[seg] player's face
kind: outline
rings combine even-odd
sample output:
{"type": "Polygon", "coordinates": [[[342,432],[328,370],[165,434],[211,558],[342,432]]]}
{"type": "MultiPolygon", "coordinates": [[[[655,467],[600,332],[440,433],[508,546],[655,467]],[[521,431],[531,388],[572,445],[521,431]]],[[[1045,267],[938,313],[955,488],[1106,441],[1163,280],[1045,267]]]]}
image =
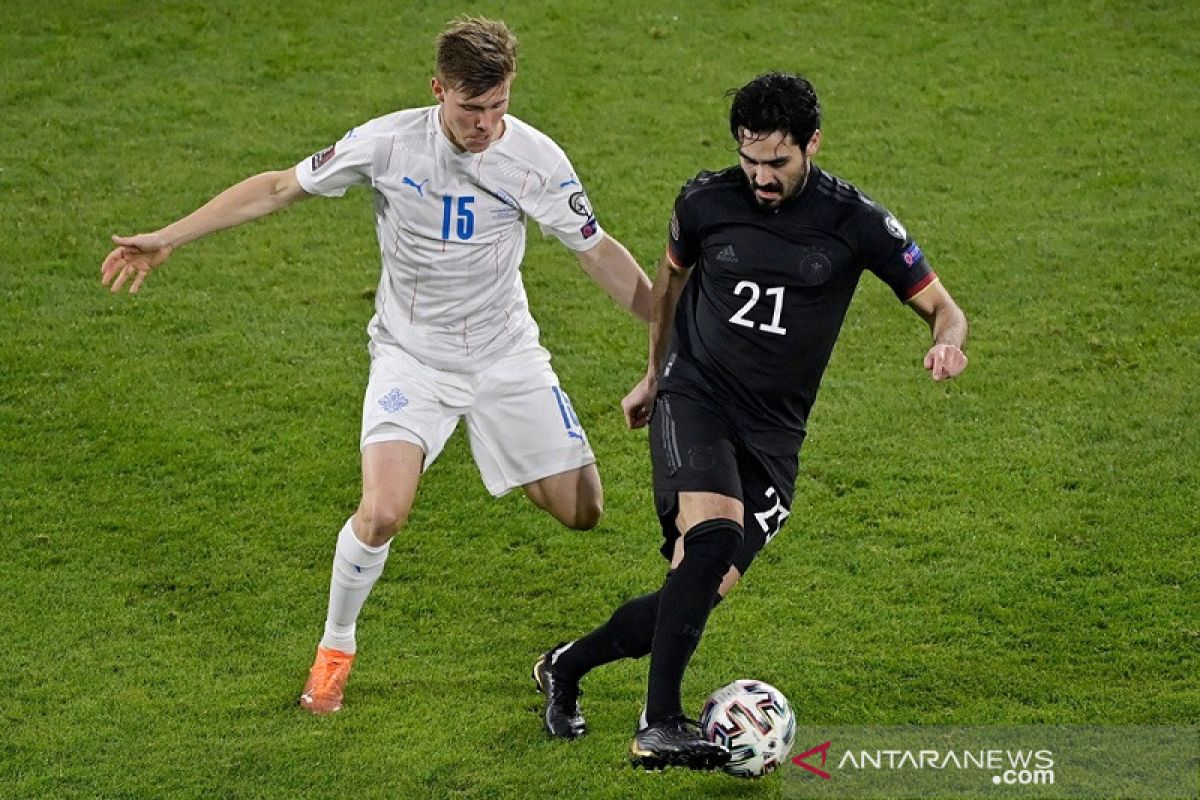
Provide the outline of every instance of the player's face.
{"type": "Polygon", "coordinates": [[[458,148],[473,153],[481,153],[504,133],[503,117],[508,108],[511,77],[492,89],[477,96],[468,97],[461,90],[448,87],[435,77],[432,81],[433,92],[440,106],[440,121],[444,133],[458,148]]]}
{"type": "Polygon", "coordinates": [[[820,130],[816,131],[804,147],[797,143],[789,133],[777,132],[765,135],[751,132],[741,129],[738,136],[740,165],[748,180],[757,202],[763,208],[774,209],[793,196],[803,187],[807,178],[810,160],[820,147],[820,130]]]}

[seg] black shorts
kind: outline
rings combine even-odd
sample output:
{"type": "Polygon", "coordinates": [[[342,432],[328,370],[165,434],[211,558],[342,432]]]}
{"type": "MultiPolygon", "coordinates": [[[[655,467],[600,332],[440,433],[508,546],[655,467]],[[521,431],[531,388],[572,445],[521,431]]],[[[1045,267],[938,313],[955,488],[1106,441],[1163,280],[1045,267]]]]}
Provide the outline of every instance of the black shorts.
{"type": "Polygon", "coordinates": [[[742,546],[733,563],[743,575],[757,554],[779,531],[790,512],[798,466],[798,453],[787,456],[770,455],[749,446],[719,411],[689,396],[671,393],[659,393],[650,426],[651,453],[656,508],[665,538],[661,553],[670,561],[679,532],[674,521],[678,512],[678,493],[682,491],[712,492],[736,498],[744,504],[744,537],[742,546]]]}

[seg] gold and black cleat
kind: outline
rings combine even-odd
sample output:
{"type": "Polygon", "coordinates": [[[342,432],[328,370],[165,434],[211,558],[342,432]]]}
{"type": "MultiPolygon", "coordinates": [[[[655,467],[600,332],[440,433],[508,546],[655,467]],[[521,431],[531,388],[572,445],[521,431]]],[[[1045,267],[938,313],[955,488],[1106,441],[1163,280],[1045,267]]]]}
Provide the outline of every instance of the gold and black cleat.
{"type": "Polygon", "coordinates": [[[729,762],[731,755],[727,748],[705,738],[698,724],[682,716],[674,716],[640,729],[633,738],[630,747],[631,762],[634,766],[647,770],[658,770],[671,766],[678,766],[696,770],[710,770],[722,768],[729,762]]]}

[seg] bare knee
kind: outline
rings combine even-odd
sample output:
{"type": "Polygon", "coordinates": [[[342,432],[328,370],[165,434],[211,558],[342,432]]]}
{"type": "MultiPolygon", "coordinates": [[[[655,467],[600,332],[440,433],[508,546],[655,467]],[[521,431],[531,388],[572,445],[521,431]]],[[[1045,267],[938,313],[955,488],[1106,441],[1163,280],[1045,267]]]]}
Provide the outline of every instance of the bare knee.
{"type": "Polygon", "coordinates": [[[535,505],[549,513],[565,526],[575,530],[589,530],[597,526],[603,514],[603,493],[598,472],[593,464],[583,468],[553,476],[525,485],[525,493],[535,505]]]}
{"type": "Polygon", "coordinates": [[[362,454],[363,488],[362,499],[354,518],[353,525],[356,536],[367,545],[377,547],[386,544],[407,521],[415,496],[424,460],[424,452],[420,446],[406,441],[384,441],[364,446],[362,454]]]}
{"type": "Polygon", "coordinates": [[[601,494],[587,495],[582,494],[569,497],[531,493],[528,494],[536,505],[549,513],[563,525],[574,530],[590,530],[597,526],[603,514],[603,499],[601,494]]]}
{"type": "Polygon", "coordinates": [[[410,508],[395,503],[368,502],[365,498],[361,503],[355,515],[353,525],[356,536],[368,546],[377,547],[387,543],[407,522],[410,508]]]}
{"type": "Polygon", "coordinates": [[[572,514],[568,519],[555,515],[565,526],[574,530],[591,530],[597,526],[603,514],[603,498],[599,495],[591,497],[578,497],[572,514]]]}

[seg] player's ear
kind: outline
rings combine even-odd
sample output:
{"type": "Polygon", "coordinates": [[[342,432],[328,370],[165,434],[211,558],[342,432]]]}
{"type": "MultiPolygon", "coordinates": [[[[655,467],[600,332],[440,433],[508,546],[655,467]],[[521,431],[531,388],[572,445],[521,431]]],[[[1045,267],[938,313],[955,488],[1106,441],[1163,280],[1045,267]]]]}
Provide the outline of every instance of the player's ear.
{"type": "Polygon", "coordinates": [[[445,102],[445,88],[436,76],[431,78],[431,89],[434,96],[439,103],[445,102]]]}
{"type": "Polygon", "coordinates": [[[821,141],[821,133],[820,129],[815,130],[805,148],[805,154],[808,159],[816,155],[819,150],[821,141]]]}

